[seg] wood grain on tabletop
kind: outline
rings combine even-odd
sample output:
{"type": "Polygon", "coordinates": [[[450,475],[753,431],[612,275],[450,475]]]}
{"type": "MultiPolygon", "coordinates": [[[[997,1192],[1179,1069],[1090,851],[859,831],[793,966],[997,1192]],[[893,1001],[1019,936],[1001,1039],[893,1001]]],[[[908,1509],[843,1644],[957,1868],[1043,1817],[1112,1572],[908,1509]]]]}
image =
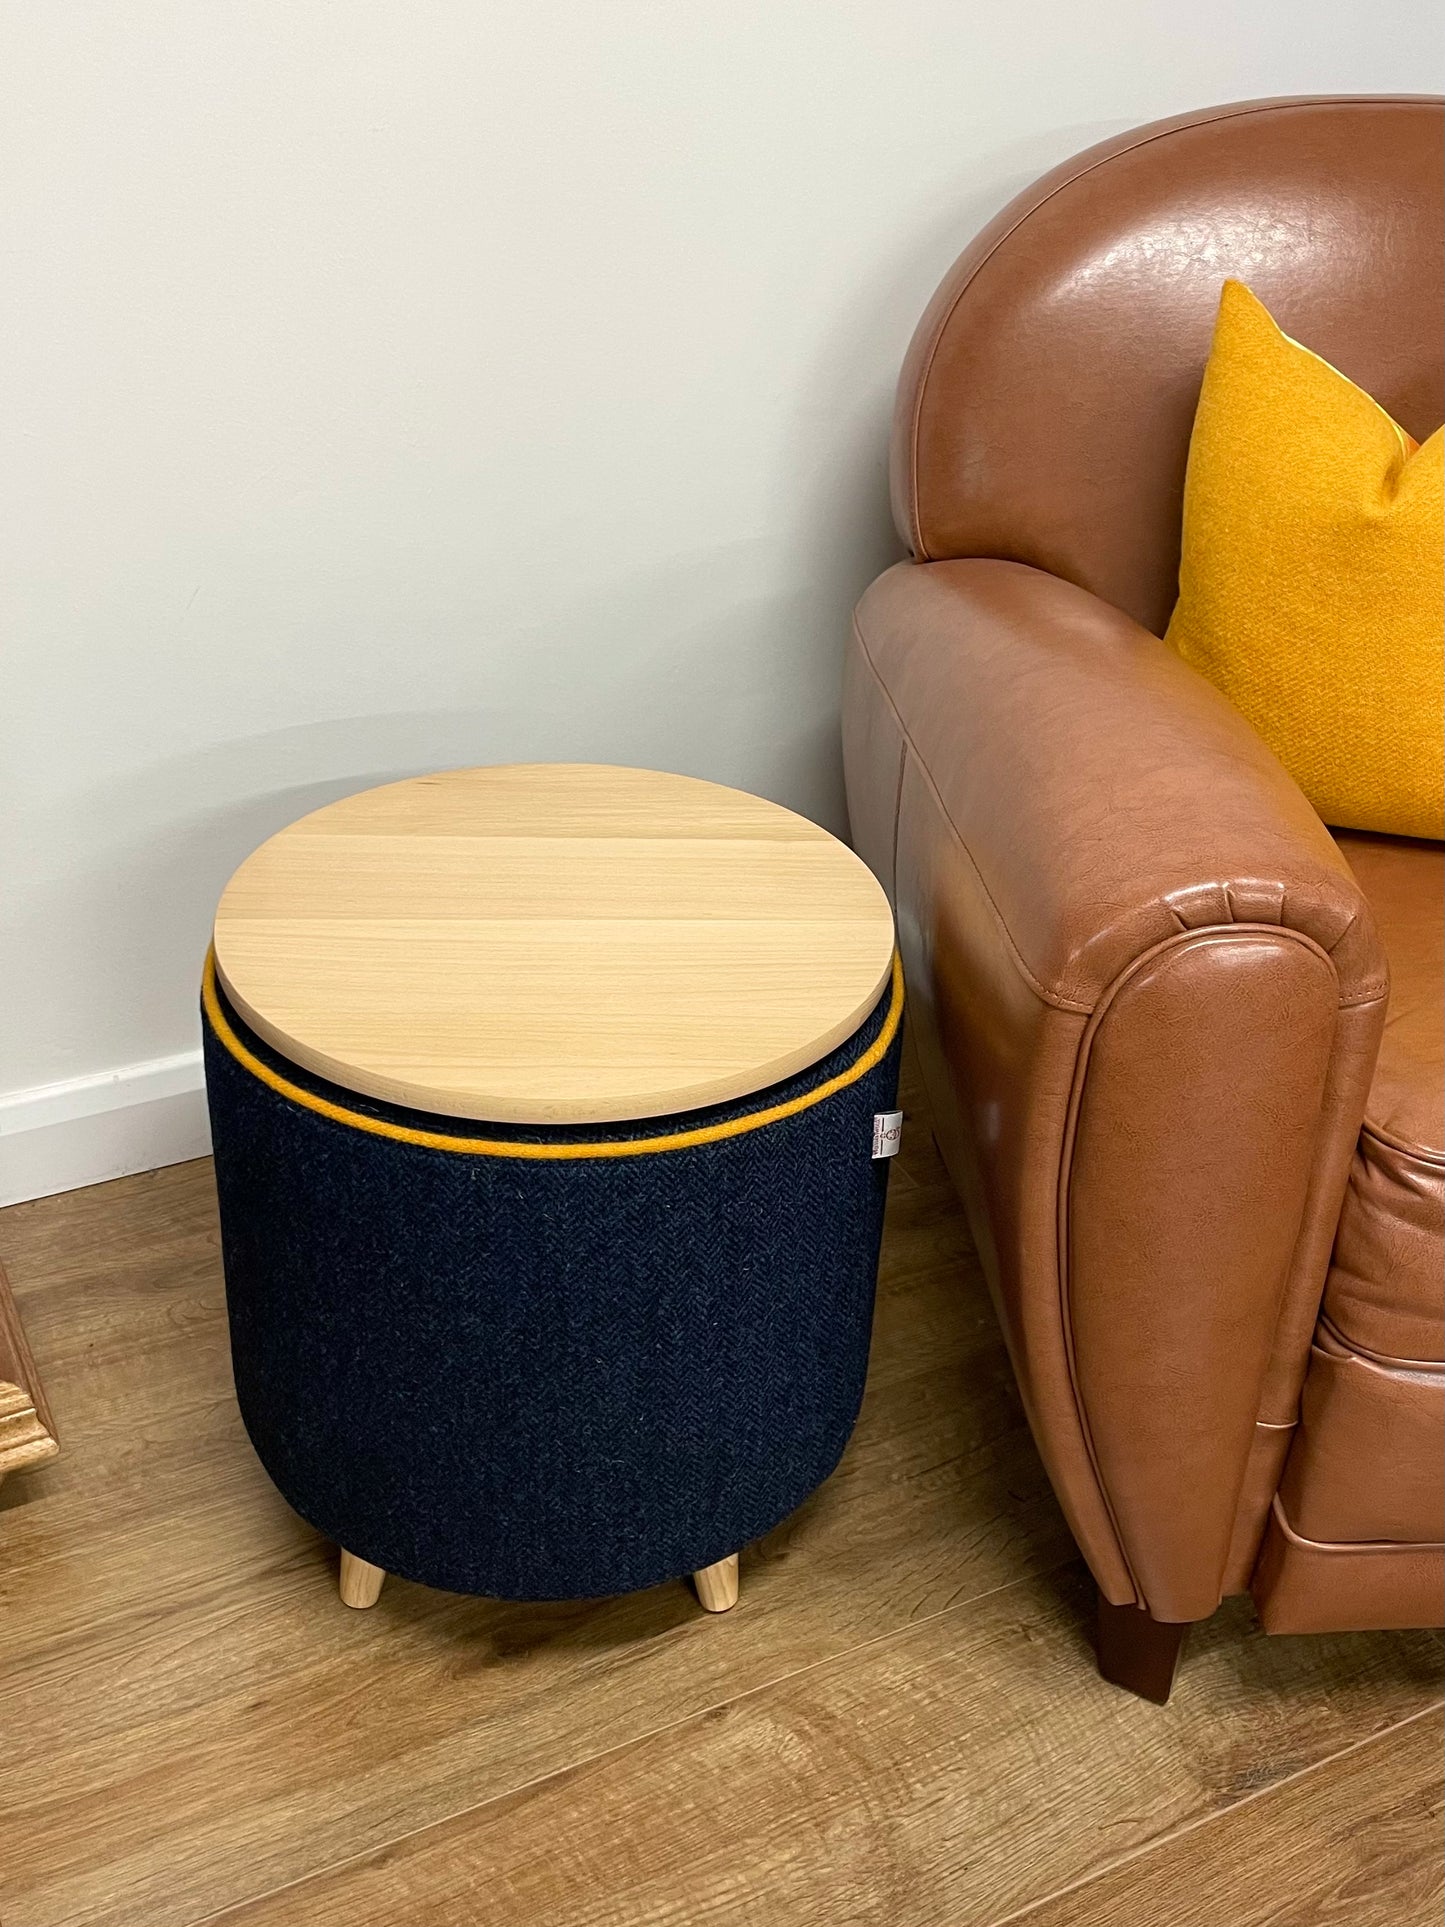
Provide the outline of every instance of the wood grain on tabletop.
{"type": "Polygon", "coordinates": [[[619,1121],[699,1108],[765,1088],[814,1063],[854,1033],[887,984],[893,951],[892,914],[879,884],[852,851],[809,820],[757,797],[689,777],[594,765],[532,765],[452,771],[373,789],[329,805],[276,834],[241,865],[224,892],[215,921],[215,951],[222,984],[244,1019],[288,1058],[347,1088],[445,1116],[525,1123],[619,1121]]]}

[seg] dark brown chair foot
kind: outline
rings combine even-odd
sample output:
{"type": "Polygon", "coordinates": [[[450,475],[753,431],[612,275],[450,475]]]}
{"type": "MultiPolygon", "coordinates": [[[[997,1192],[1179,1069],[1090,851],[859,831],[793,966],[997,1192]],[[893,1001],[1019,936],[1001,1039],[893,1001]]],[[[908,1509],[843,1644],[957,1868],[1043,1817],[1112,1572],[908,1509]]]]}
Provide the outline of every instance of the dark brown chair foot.
{"type": "Polygon", "coordinates": [[[1187,1623],[1168,1623],[1155,1620],[1147,1611],[1137,1606],[1115,1606],[1098,1596],[1097,1643],[1099,1670],[1104,1679],[1154,1703],[1165,1704],[1169,1699],[1182,1646],[1189,1628],[1187,1623]]]}

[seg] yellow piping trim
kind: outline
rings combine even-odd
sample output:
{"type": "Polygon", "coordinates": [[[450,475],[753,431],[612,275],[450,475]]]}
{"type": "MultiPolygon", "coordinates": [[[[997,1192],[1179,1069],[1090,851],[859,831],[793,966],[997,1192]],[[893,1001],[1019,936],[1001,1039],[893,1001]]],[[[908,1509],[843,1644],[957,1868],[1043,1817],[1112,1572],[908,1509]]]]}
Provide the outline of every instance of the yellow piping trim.
{"type": "Polygon", "coordinates": [[[243,1044],[230,1025],[217,999],[214,950],[206,956],[202,992],[204,1012],[220,1041],[237,1062],[279,1095],[314,1112],[361,1131],[415,1145],[457,1153],[547,1161],[599,1157],[625,1157],[690,1148],[750,1132],[810,1108],[864,1077],[885,1056],[899,1027],[905,998],[901,961],[895,951],[892,967],[892,996],[880,1034],[854,1064],[816,1088],[793,1099],[731,1121],[648,1139],[585,1143],[534,1143],[459,1137],[403,1126],[357,1113],[294,1084],[269,1067],[243,1044]]]}

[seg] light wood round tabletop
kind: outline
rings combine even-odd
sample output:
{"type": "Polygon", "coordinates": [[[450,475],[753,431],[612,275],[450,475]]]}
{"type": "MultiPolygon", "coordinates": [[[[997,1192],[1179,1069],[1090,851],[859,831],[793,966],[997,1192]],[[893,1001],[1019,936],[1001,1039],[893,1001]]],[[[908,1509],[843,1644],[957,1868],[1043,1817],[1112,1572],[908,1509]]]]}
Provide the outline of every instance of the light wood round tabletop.
{"type": "Polygon", "coordinates": [[[318,810],[268,840],[238,869],[222,896],[213,933],[218,976],[241,1017],[288,1059],[344,1087],[412,1108],[464,1118],[535,1124],[618,1121],[689,1111],[763,1089],[819,1060],[857,1030],[888,982],[895,935],[888,900],[865,864],[828,832],[781,806],[710,782],[646,770],[594,765],[516,765],[444,772],[364,791],[318,810]]]}

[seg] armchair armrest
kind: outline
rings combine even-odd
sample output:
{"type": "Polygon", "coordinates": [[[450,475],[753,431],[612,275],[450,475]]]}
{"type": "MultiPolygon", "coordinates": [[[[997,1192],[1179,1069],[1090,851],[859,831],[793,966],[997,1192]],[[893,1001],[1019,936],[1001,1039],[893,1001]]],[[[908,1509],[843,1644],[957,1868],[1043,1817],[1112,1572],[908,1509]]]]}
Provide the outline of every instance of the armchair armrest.
{"type": "Polygon", "coordinates": [[[968,1204],[1035,1434],[1065,1510],[1106,1596],[1172,1621],[1199,1618],[1246,1581],[1289,1436],[1338,1212],[1382,1026],[1387,973],[1368,908],[1333,840],[1281,766],[1230,704],[1132,619],[1069,584],[1015,563],[970,560],[897,566],[859,604],[845,697],[845,762],[856,843],[895,895],[915,1032],[948,1160],[968,1204]]]}

